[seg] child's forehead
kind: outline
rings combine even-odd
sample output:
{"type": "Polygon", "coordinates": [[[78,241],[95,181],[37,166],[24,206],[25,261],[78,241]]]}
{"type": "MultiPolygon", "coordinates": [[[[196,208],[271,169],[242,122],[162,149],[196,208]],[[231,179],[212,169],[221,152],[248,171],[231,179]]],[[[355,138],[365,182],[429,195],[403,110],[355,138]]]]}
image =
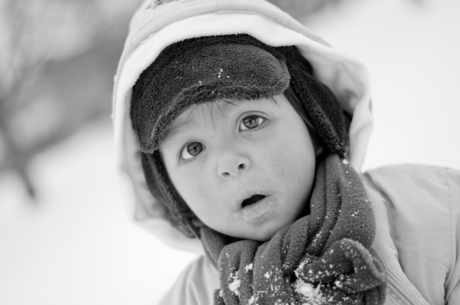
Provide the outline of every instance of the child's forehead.
{"type": "Polygon", "coordinates": [[[244,99],[221,99],[211,102],[193,105],[189,107],[172,122],[174,123],[179,121],[196,120],[200,121],[204,118],[210,115],[219,115],[227,117],[232,114],[240,112],[252,108],[271,108],[278,105],[278,101],[284,98],[285,99],[284,95],[272,96],[274,97],[255,99],[250,100],[244,99]]]}
{"type": "Polygon", "coordinates": [[[173,121],[169,128],[179,125],[186,124],[195,124],[203,122],[206,122],[216,116],[230,118],[232,115],[251,108],[266,108],[270,102],[269,99],[246,100],[230,99],[217,100],[217,101],[193,105],[189,107],[177,117],[173,121]]]}
{"type": "Polygon", "coordinates": [[[175,136],[185,131],[196,128],[216,124],[216,117],[231,119],[233,116],[245,111],[252,109],[256,110],[261,109],[271,108],[277,105],[278,97],[269,97],[271,98],[266,98],[250,100],[228,99],[222,99],[211,102],[193,105],[184,110],[168,127],[165,132],[164,141],[175,136]]]}

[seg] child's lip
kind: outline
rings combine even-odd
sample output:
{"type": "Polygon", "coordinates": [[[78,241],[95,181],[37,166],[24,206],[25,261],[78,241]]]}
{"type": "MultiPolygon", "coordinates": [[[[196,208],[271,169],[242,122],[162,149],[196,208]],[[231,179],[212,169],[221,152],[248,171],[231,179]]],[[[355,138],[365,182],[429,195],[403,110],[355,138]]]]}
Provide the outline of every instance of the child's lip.
{"type": "Polygon", "coordinates": [[[233,207],[234,211],[239,211],[249,206],[251,206],[258,203],[263,200],[259,200],[259,202],[254,203],[250,205],[246,206],[243,207],[243,202],[253,196],[257,195],[261,195],[265,197],[264,199],[272,194],[268,191],[258,186],[252,186],[245,186],[239,191],[237,196],[233,207]]]}
{"type": "Polygon", "coordinates": [[[246,222],[256,222],[261,218],[265,216],[271,211],[272,211],[276,203],[276,197],[271,195],[267,195],[262,199],[254,203],[240,208],[236,213],[246,222]]]}

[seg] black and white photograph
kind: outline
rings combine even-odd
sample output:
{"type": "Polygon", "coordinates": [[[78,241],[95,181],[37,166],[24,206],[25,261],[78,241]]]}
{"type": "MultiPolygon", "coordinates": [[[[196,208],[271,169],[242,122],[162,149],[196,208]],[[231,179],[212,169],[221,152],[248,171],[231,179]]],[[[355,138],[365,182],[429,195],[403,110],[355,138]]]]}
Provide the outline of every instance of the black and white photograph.
{"type": "Polygon", "coordinates": [[[360,305],[460,305],[460,2],[451,0],[0,0],[0,305],[360,305]]]}

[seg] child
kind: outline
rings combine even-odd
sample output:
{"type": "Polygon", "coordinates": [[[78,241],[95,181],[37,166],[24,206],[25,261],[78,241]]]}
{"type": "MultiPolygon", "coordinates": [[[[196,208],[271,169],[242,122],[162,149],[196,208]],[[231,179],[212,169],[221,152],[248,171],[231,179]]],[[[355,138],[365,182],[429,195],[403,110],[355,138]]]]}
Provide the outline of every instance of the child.
{"type": "Polygon", "coordinates": [[[371,127],[370,94],[365,69],[356,61],[331,48],[323,41],[274,6],[262,0],[180,0],[176,1],[147,1],[135,15],[118,71],[114,97],[114,120],[117,145],[122,169],[129,179],[134,190],[135,218],[165,242],[174,247],[206,254],[190,266],[164,300],[164,304],[457,304],[460,300],[458,252],[460,173],[435,168],[408,166],[385,168],[359,176],[371,127]]]}

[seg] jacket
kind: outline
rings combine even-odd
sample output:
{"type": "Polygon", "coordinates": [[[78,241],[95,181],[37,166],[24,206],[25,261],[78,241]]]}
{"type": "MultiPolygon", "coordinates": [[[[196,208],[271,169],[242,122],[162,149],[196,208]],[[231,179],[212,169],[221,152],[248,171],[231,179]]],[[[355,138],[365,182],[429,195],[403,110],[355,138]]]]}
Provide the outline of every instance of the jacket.
{"type": "MultiPolygon", "coordinates": [[[[142,169],[139,144],[131,124],[129,112],[131,100],[132,88],[142,71],[151,64],[162,50],[172,43],[193,37],[241,33],[250,35],[269,45],[276,46],[295,45],[303,56],[312,64],[315,78],[329,87],[344,110],[352,116],[349,133],[350,147],[348,158],[353,166],[359,173],[365,157],[367,145],[372,129],[370,87],[366,68],[356,59],[336,49],[275,6],[263,0],[146,0],[133,17],[114,81],[113,106],[113,120],[117,166],[121,179],[121,188],[133,219],[139,225],[152,233],[167,245],[177,249],[203,254],[203,249],[199,240],[187,238],[165,218],[165,207],[149,192],[142,169]]],[[[431,203],[438,196],[442,197],[443,206],[449,202],[448,191],[441,192],[442,187],[455,180],[458,186],[458,174],[444,173],[445,180],[441,179],[441,170],[413,167],[375,170],[362,176],[374,207],[378,228],[375,247],[387,264],[391,280],[387,304],[438,304],[441,297],[452,304],[460,304],[457,262],[459,250],[453,246],[458,244],[458,193],[456,211],[452,200],[450,213],[430,213],[433,208],[426,201],[427,209],[409,209],[422,199],[431,198],[419,190],[434,187],[431,203]],[[426,261],[417,261],[409,253],[425,253],[429,247],[422,237],[426,235],[439,242],[435,249],[449,251],[449,258],[442,261],[443,270],[430,268],[421,273],[422,269],[418,267],[426,261]],[[418,171],[432,173],[439,179],[431,183],[420,178],[421,189],[410,177],[423,177],[418,171]],[[436,280],[429,288],[427,276],[420,280],[420,275],[438,274],[437,278],[444,276],[444,280],[436,280]],[[411,210],[428,211],[419,218],[412,216],[411,210]],[[449,223],[451,227],[438,230],[430,230],[435,224],[441,226],[449,223]],[[393,195],[387,188],[402,196],[400,200],[393,201],[393,195]],[[451,237],[446,242],[439,236],[440,232],[451,237]],[[401,183],[394,183],[394,175],[401,177],[401,183]],[[399,216],[399,207],[405,207],[403,215],[408,217],[399,216]],[[410,185],[415,192],[405,191],[410,185]],[[412,301],[404,303],[398,299],[412,301]],[[405,179],[403,173],[409,175],[405,179]]],[[[203,256],[187,270],[174,288],[186,293],[175,293],[163,304],[211,304],[209,291],[218,285],[216,272],[203,256]]],[[[438,253],[422,256],[438,261],[438,253]]]]}

